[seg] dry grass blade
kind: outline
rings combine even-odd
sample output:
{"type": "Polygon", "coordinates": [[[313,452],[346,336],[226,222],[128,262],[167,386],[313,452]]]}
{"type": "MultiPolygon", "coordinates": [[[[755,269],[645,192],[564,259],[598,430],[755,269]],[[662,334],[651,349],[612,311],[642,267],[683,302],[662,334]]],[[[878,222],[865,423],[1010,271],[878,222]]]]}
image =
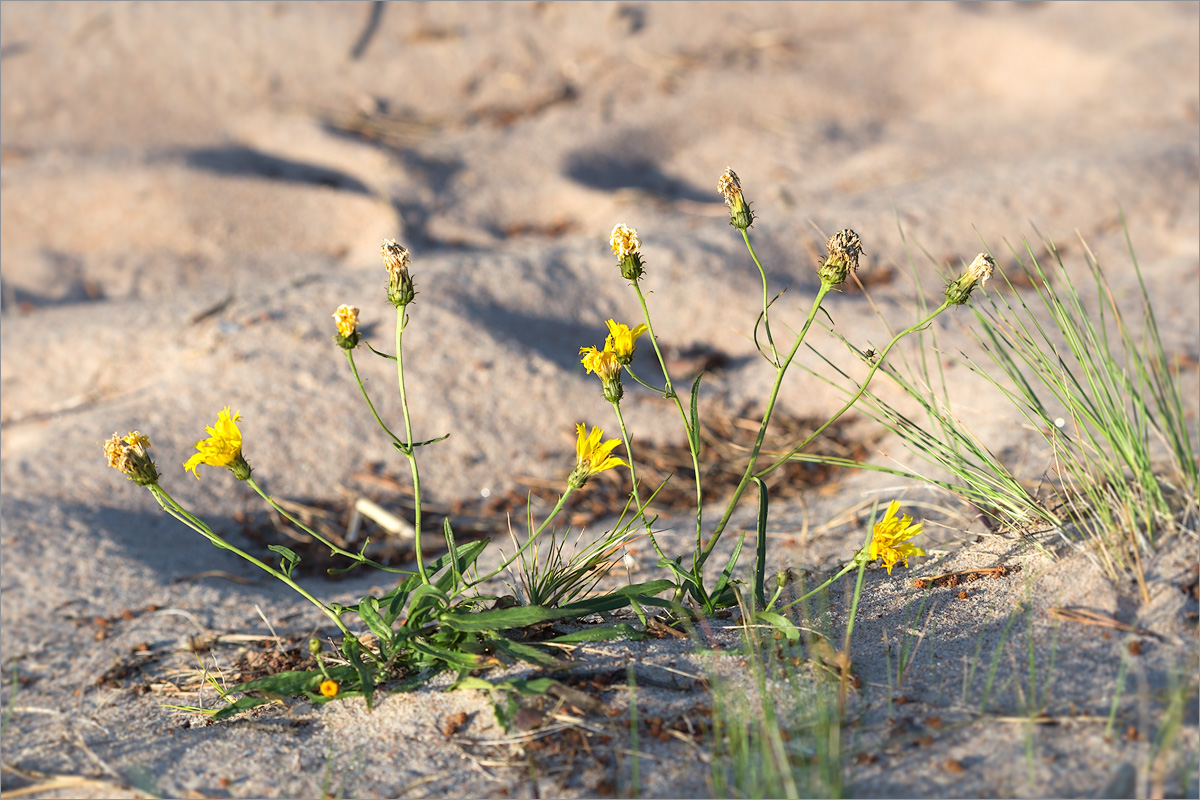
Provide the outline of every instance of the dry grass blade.
{"type": "Polygon", "coordinates": [[[1106,615],[1085,609],[1051,608],[1046,611],[1055,618],[1087,625],[1091,625],[1152,637],[1157,639],[1162,637],[1152,631],[1127,624],[1106,615]]]}

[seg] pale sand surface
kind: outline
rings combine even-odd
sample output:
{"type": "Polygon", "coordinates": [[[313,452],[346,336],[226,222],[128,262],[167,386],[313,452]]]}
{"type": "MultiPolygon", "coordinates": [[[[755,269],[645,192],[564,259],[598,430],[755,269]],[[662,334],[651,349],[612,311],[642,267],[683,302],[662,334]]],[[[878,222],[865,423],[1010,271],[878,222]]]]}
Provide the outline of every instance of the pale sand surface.
{"type": "MultiPolygon", "coordinates": [[[[704,403],[762,401],[773,377],[747,337],[761,302],[758,276],[714,188],[727,164],[737,170],[759,217],[751,233],[780,300],[775,324],[799,326],[813,291],[823,232],[852,227],[865,241],[864,276],[895,269],[871,294],[893,326],[910,324],[914,295],[900,222],[930,298],[942,279],[916,245],[953,270],[987,244],[998,255],[1047,235],[1061,245],[1073,275],[1084,276],[1081,234],[1105,267],[1119,302],[1137,297],[1120,218],[1123,212],[1195,421],[1200,279],[1198,4],[800,4],[510,3],[387,5],[359,59],[350,54],[370,15],[369,4],[3,4],[0,8],[0,150],[2,587],[5,794],[41,784],[36,796],[439,796],[590,796],[630,785],[628,704],[623,684],[604,696],[618,716],[589,718],[597,757],[530,759],[497,728],[484,694],[443,691],[446,680],[377,703],[287,704],[215,726],[164,705],[217,699],[137,689],[196,665],[183,646],[196,633],[271,635],[258,610],[281,635],[305,636],[322,624],[311,607],[184,529],[103,462],[100,443],[115,430],[148,432],[172,494],[242,542],[232,515],[259,508],[245,490],[211,469],[199,483],[176,468],[223,405],[242,412],[247,454],[269,492],[305,500],[342,499],[366,462],[403,466],[373,424],[331,339],[333,308],[352,302],[381,348],[392,336],[378,242],[393,235],[412,249],[418,296],[405,346],[417,438],[454,435],[422,453],[423,483],[443,502],[522,489],[521,479],[560,480],[571,467],[575,422],[614,427],[609,409],[576,359],[579,346],[602,343],[606,318],[633,322],[639,309],[606,247],[615,222],[638,229],[649,269],[644,283],[662,344],[718,348],[731,363],[708,380],[704,403]],[[113,689],[96,679],[140,644],[157,661],[113,689]],[[337,133],[367,113],[376,124],[374,141],[337,133]],[[470,721],[448,740],[441,726],[461,710],[470,721]],[[36,775],[94,778],[53,788],[36,775]],[[94,617],[116,618],[99,641],[94,617]]],[[[1146,566],[1151,602],[1106,581],[1084,555],[1060,548],[1058,561],[984,529],[967,509],[960,525],[929,525],[928,557],[910,572],[869,572],[853,655],[862,686],[851,705],[845,792],[858,796],[1196,796],[1197,712],[1193,694],[1162,785],[1150,768],[1172,674],[1197,671],[1196,603],[1182,592],[1198,564],[1196,533],[1174,539],[1146,566]],[[930,593],[929,627],[902,686],[884,652],[909,632],[922,597],[909,578],[1000,564],[1021,568],[1000,579],[930,593]],[[1051,726],[1018,722],[1031,639],[1051,726]],[[1055,619],[1048,608],[1088,608],[1154,634],[1137,636],[1055,619]],[[1015,612],[986,715],[978,714],[983,677],[1015,612]],[[1130,673],[1112,737],[1105,726],[1124,659],[1130,673]]],[[[773,507],[771,565],[831,569],[855,552],[864,524],[824,525],[869,498],[953,505],[953,500],[867,472],[773,507]]],[[[987,444],[1034,482],[1050,460],[1012,409],[962,367],[949,367],[959,409],[987,444]]],[[[713,792],[707,746],[641,737],[643,794],[693,797],[713,792]]],[[[666,640],[596,646],[581,665],[739,674],[738,662],[701,663],[689,644],[666,640]]],[[[887,339],[863,294],[849,292],[826,303],[836,328],[864,347],[887,339]]],[[[634,390],[624,405],[636,437],[681,441],[672,406],[634,390]]],[[[641,686],[639,713],[676,720],[711,700],[700,688],[641,686]]],[[[781,408],[804,416],[836,410],[838,395],[796,370],[781,393],[781,408]]],[[[359,360],[384,417],[399,419],[393,368],[364,354],[359,360]]],[[[318,595],[349,604],[386,576],[306,582],[318,595]]],[[[962,308],[937,322],[947,358],[968,345],[962,308]]],[[[887,438],[870,450],[878,463],[910,456],[887,438]]],[[[685,553],[687,521],[663,539],[685,553]]],[[[713,643],[736,648],[737,632],[717,627],[713,643]]],[[[227,670],[234,646],[204,656],[227,670]]],[[[752,528],[754,507],[746,502],[734,522],[752,528]]],[[[838,345],[818,330],[810,340],[834,354],[838,345]]],[[[646,556],[638,580],[659,576],[646,556]]]]}

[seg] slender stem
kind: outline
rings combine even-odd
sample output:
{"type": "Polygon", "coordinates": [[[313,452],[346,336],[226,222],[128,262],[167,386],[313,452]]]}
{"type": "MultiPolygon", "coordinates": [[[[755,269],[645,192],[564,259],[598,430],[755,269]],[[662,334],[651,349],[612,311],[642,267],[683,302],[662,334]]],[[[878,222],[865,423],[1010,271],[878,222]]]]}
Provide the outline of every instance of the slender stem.
{"type": "Polygon", "coordinates": [[[283,573],[226,541],[212,531],[204,522],[177,503],[161,486],[153,485],[148,487],[162,508],[189,527],[202,535],[219,548],[229,550],[287,585],[316,606],[332,620],[346,637],[356,638],[342,622],[338,614],[312,595],[288,576],[283,573]]]}
{"type": "Polygon", "coordinates": [[[781,613],[789,609],[819,592],[827,588],[837,580],[858,566],[857,558],[843,567],[839,572],[815,588],[793,601],[783,606],[776,610],[777,613],[781,613]]]}
{"type": "Polygon", "coordinates": [[[422,508],[419,472],[416,459],[410,414],[405,385],[402,346],[403,333],[408,321],[405,304],[397,307],[397,319],[395,337],[395,354],[397,366],[398,383],[405,427],[406,441],[402,449],[410,465],[413,482],[414,506],[414,545],[418,570],[422,583],[427,586],[430,582],[424,562],[422,543],[422,508]]]}
{"type": "Polygon", "coordinates": [[[361,554],[346,550],[336,545],[315,531],[305,525],[281,507],[273,498],[266,494],[252,478],[248,478],[245,482],[274,509],[291,523],[316,539],[329,548],[334,553],[364,564],[389,572],[403,574],[412,574],[411,570],[405,570],[386,566],[366,557],[361,554]]]}
{"type": "MultiPolygon", "coordinates": [[[[682,420],[688,439],[690,455],[693,467],[696,499],[695,535],[697,550],[701,547],[702,539],[703,499],[702,476],[699,464],[698,432],[692,429],[692,424],[672,384],[665,360],[659,346],[653,328],[645,297],[636,279],[633,284],[637,294],[649,335],[663,373],[666,388],[664,394],[672,399],[682,420]]],[[[630,452],[630,466],[632,475],[633,464],[632,455],[630,452]]],[[[653,537],[650,538],[657,551],[658,546],[653,537]]],[[[629,443],[627,438],[626,449],[629,454],[629,443]]],[[[634,487],[636,492],[636,478],[634,478],[634,487]]],[[[621,427],[624,433],[624,422],[621,427]]]]}
{"type": "Polygon", "coordinates": [[[659,545],[653,532],[640,496],[631,442],[621,410],[619,402],[611,402],[621,429],[631,475],[632,493],[639,515],[645,527],[649,539],[659,557],[663,559],[668,558],[659,545]]]}
{"type": "Polygon", "coordinates": [[[626,365],[625,368],[626,372],[638,383],[648,389],[656,393],[664,395],[664,397],[670,396],[671,392],[666,388],[661,388],[648,384],[637,376],[632,369],[630,365],[626,365]]]}
{"type": "Polygon", "coordinates": [[[402,440],[399,439],[382,420],[371,400],[365,388],[364,383],[358,373],[352,350],[344,350],[354,377],[362,395],[375,419],[377,423],[392,440],[398,444],[403,444],[402,440]]]}
{"type": "Polygon", "coordinates": [[[843,407],[805,439],[766,468],[756,473],[754,477],[763,477],[783,464],[812,441],[858,401],[865,392],[876,371],[882,366],[888,353],[903,337],[929,324],[933,319],[952,305],[949,301],[945,301],[933,312],[912,326],[896,334],[880,353],[855,394],[845,403],[843,407]]]}
{"type": "Polygon", "coordinates": [[[543,532],[548,524],[557,516],[565,505],[568,497],[576,490],[568,484],[567,489],[560,497],[556,505],[542,523],[527,539],[526,543],[521,545],[511,558],[504,561],[493,571],[471,582],[472,587],[488,580],[503,571],[525,552],[543,532]]]}
{"type": "Polygon", "coordinates": [[[815,297],[810,311],[802,328],[786,358],[776,369],[777,373],[754,445],[749,456],[746,470],[734,491],[723,514],[707,544],[697,554],[694,559],[694,574],[698,582],[702,580],[704,565],[729,521],[738,502],[754,475],[754,470],[786,371],[792,362],[812,323],[825,296],[833,287],[823,282],[815,297]]]}
{"type": "Polygon", "coordinates": [[[768,342],[774,359],[771,364],[779,368],[779,355],[774,343],[769,324],[769,311],[768,283],[764,268],[759,261],[750,241],[747,229],[740,229],[747,248],[760,273],[762,281],[763,303],[763,322],[768,342]]]}

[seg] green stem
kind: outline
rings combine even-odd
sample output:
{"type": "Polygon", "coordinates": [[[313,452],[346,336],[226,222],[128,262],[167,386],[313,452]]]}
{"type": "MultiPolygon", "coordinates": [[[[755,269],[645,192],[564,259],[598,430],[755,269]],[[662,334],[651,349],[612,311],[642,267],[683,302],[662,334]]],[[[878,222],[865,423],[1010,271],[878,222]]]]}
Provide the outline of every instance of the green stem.
{"type": "Polygon", "coordinates": [[[382,420],[371,400],[366,390],[363,382],[358,373],[352,350],[344,350],[354,377],[362,395],[377,423],[394,442],[399,445],[403,444],[402,440],[398,438],[382,420]]]}
{"type": "Polygon", "coordinates": [[[152,485],[147,487],[151,492],[164,510],[206,538],[217,547],[228,550],[261,569],[287,585],[316,606],[331,619],[347,638],[356,638],[341,621],[339,615],[312,595],[288,576],[283,573],[226,541],[212,531],[204,522],[177,503],[161,486],[152,485]]]}
{"type": "MultiPolygon", "coordinates": [[[[643,314],[648,333],[663,373],[666,388],[664,394],[672,399],[682,420],[688,440],[691,460],[693,465],[696,502],[695,533],[697,550],[701,546],[702,540],[703,501],[702,476],[699,465],[698,440],[697,432],[692,430],[692,425],[672,384],[665,360],[659,346],[653,328],[645,297],[638,283],[635,279],[633,283],[643,314]]],[[[633,461],[628,439],[626,439],[626,450],[630,457],[631,476],[633,468],[633,461]]],[[[652,535],[651,540],[658,551],[658,546],[652,535]]],[[[636,493],[637,482],[634,477],[634,488],[636,493]]],[[[624,434],[624,424],[622,420],[622,429],[624,434]]],[[[620,412],[618,407],[617,412],[620,419],[620,412]]],[[[660,557],[666,557],[659,551],[660,557]]]]}
{"type": "Polygon", "coordinates": [[[336,545],[304,524],[282,508],[273,498],[266,494],[252,478],[248,478],[245,482],[274,509],[291,523],[323,544],[330,548],[331,552],[348,558],[362,564],[368,565],[384,571],[402,574],[412,574],[410,570],[406,570],[389,567],[367,558],[361,554],[348,551],[336,545]]]}
{"type": "Polygon", "coordinates": [[[635,465],[631,446],[631,442],[621,410],[619,402],[611,402],[621,429],[631,475],[632,493],[639,515],[646,529],[648,538],[659,557],[665,560],[667,557],[659,545],[652,531],[651,525],[640,497],[635,465]]]}
{"type": "Polygon", "coordinates": [[[792,362],[812,323],[825,296],[833,287],[823,282],[817,294],[804,324],[785,360],[775,368],[777,373],[754,445],[749,456],[746,470],[734,491],[723,514],[707,544],[695,555],[693,570],[697,583],[702,582],[704,565],[728,523],[739,500],[754,476],[754,470],[786,371],[792,362]]]}
{"type": "Polygon", "coordinates": [[[749,252],[760,273],[762,281],[763,305],[763,319],[764,327],[774,360],[772,362],[773,366],[779,367],[779,355],[774,343],[769,324],[769,298],[768,283],[765,271],[758,259],[749,238],[747,229],[739,229],[749,252]]]}
{"type": "Polygon", "coordinates": [[[469,585],[473,586],[478,585],[497,575],[518,559],[537,539],[542,533],[546,527],[560,512],[565,505],[567,498],[576,490],[568,484],[567,489],[560,497],[556,505],[538,528],[528,537],[526,542],[508,559],[504,561],[494,570],[486,575],[479,577],[469,585]]]}
{"type": "Polygon", "coordinates": [[[398,383],[404,420],[406,437],[402,450],[409,462],[412,475],[414,500],[414,544],[419,575],[424,586],[430,584],[424,561],[422,545],[422,509],[420,479],[415,452],[409,405],[407,399],[404,375],[402,344],[403,333],[408,321],[405,304],[397,307],[397,318],[395,338],[395,354],[397,366],[398,383]]]}
{"type": "Polygon", "coordinates": [[[778,459],[768,467],[755,474],[754,477],[761,478],[788,461],[797,453],[806,446],[856,403],[865,392],[876,371],[882,366],[886,357],[890,351],[903,337],[928,325],[933,319],[952,305],[949,301],[945,301],[933,312],[912,326],[896,334],[879,354],[876,361],[872,366],[855,394],[844,404],[842,408],[809,436],[778,459]]]}
{"type": "Polygon", "coordinates": [[[815,588],[793,601],[777,609],[775,613],[781,613],[789,609],[819,592],[827,588],[836,581],[858,566],[857,557],[843,567],[839,572],[815,588]]]}

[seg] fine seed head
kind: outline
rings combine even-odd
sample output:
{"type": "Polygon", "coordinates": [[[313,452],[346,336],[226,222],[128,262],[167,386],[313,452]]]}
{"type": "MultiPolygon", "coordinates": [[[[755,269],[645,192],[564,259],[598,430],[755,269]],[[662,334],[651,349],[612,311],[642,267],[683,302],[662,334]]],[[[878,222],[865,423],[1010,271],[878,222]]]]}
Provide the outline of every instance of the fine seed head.
{"type": "Polygon", "coordinates": [[[822,282],[831,288],[837,287],[844,283],[851,271],[857,271],[860,256],[863,252],[860,237],[852,229],[844,229],[831,236],[827,243],[827,254],[818,271],[822,282]]]}

